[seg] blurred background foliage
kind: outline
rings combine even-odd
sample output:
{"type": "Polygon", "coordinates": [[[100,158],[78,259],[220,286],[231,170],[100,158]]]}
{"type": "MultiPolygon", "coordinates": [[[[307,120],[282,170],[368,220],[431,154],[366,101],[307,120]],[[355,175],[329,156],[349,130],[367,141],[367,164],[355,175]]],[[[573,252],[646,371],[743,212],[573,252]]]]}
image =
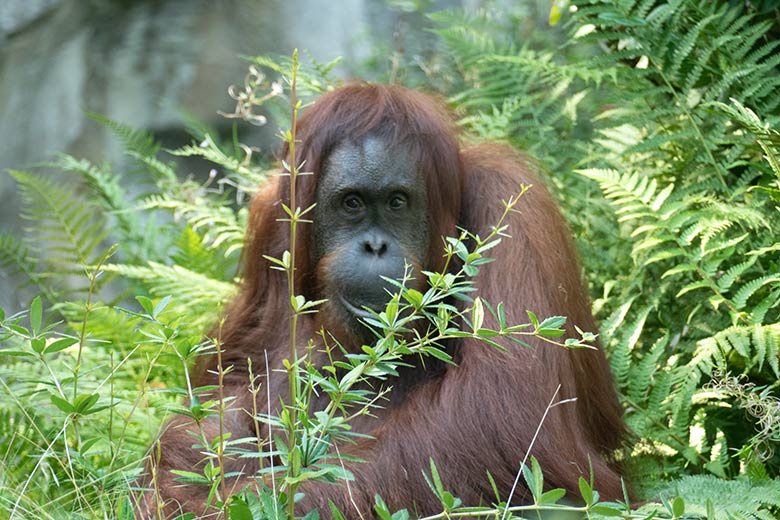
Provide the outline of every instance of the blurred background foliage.
{"type": "MultiPolygon", "coordinates": [[[[469,141],[506,141],[531,156],[561,204],[577,240],[596,315],[633,435],[623,458],[631,482],[646,499],[684,497],[687,515],[715,518],[774,518],[780,510],[780,238],[780,73],[780,11],[772,1],[630,0],[437,2],[432,0],[361,2],[358,14],[390,16],[392,30],[355,31],[358,51],[311,55],[302,73],[301,92],[306,102],[350,77],[401,83],[440,95],[450,105],[469,141]]],[[[254,58],[245,82],[238,73],[222,86],[207,82],[210,99],[230,82],[238,86],[220,102],[191,104],[173,79],[187,63],[216,60],[210,46],[184,58],[151,39],[148,61],[159,65],[159,86],[143,97],[175,104],[147,117],[134,117],[131,101],[115,109],[115,92],[133,92],[134,69],[113,61],[98,104],[68,106],[83,131],[67,142],[42,130],[65,115],[55,105],[72,90],[51,82],[30,87],[49,89],[38,97],[16,90],[4,99],[18,123],[4,116],[0,131],[25,138],[25,151],[6,157],[47,162],[36,169],[13,161],[5,178],[6,200],[21,202],[23,222],[0,235],[0,265],[15,289],[3,299],[0,369],[0,516],[51,518],[127,513],[130,484],[167,408],[178,400],[186,383],[182,364],[235,290],[248,199],[272,168],[275,129],[289,127],[287,92],[274,86],[289,69],[282,40],[262,47],[249,38],[226,60],[240,69],[246,65],[233,55],[277,51],[273,57],[254,58]],[[253,109],[251,119],[216,117],[217,108],[227,115],[253,109]],[[269,97],[259,108],[246,103],[248,96],[269,97]],[[82,122],[81,107],[100,113],[82,122]],[[71,153],[45,157],[35,153],[56,150],[71,153]]],[[[127,14],[115,47],[98,45],[98,51],[120,57],[141,6],[152,20],[177,2],[110,2],[127,14]]],[[[285,17],[289,38],[311,32],[310,19],[285,17]]],[[[200,34],[222,34],[204,13],[193,3],[192,13],[203,13],[200,34]]],[[[10,31],[3,53],[31,45],[10,31]]],[[[156,35],[172,49],[182,49],[163,26],[156,35]]],[[[42,3],[47,17],[65,17],[56,2],[42,3]]],[[[104,67],[94,58],[76,64],[84,73],[104,67]]],[[[12,85],[6,65],[0,73],[0,88],[12,85]]],[[[224,12],[227,28],[247,25],[224,12]]],[[[327,17],[347,24],[350,15],[340,12],[327,17]]],[[[86,80],[72,93],[98,88],[86,80]]],[[[41,68],[52,75],[66,62],[41,68]]],[[[680,516],[672,506],[658,515],[680,516]]],[[[107,20],[98,8],[89,19],[107,20]]],[[[237,1],[231,15],[246,13],[237,1]]]]}

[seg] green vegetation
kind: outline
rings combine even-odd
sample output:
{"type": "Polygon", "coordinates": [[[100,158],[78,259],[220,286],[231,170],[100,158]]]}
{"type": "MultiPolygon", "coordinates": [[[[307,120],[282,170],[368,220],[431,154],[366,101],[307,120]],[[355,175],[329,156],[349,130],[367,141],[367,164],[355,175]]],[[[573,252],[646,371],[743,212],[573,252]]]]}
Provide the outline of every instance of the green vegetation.
{"type": "MultiPolygon", "coordinates": [[[[780,226],[780,12],[771,3],[694,0],[555,1],[550,26],[529,32],[527,13],[487,9],[476,14],[441,12],[428,15],[439,45],[420,68],[400,53],[390,74],[446,95],[471,140],[504,140],[534,156],[560,200],[578,240],[605,347],[635,437],[626,462],[632,481],[644,497],[659,502],[637,509],[601,504],[585,480],[580,487],[586,506],[559,506],[594,516],[745,518],[770,519],[780,515],[780,226]]],[[[0,267],[24,273],[40,294],[22,314],[0,316],[0,518],[132,518],[133,482],[141,471],[141,460],[168,410],[193,416],[219,412],[223,402],[195,402],[187,373],[195,356],[215,346],[205,335],[233,295],[247,212],[245,202],[270,169],[235,139],[226,142],[206,129],[195,130],[195,144],[172,152],[162,151],[153,136],[95,116],[115,132],[134,162],[128,172],[63,155],[50,166],[64,173],[58,177],[13,170],[30,228],[18,236],[0,235],[0,267]],[[200,156],[217,169],[205,182],[180,179],[170,156],[200,156]]],[[[272,89],[261,73],[290,76],[294,64],[261,58],[248,77],[252,95],[237,96],[237,115],[257,121],[252,108],[262,101],[283,128],[290,128],[290,87],[272,89]]],[[[392,342],[351,361],[360,378],[387,375],[401,350],[392,342]]],[[[306,102],[333,84],[332,64],[314,64],[298,73],[296,93],[306,102]]],[[[233,518],[260,518],[285,513],[269,494],[236,498],[228,511],[233,518]]],[[[530,460],[523,475],[535,498],[534,511],[556,502],[559,495],[542,492],[543,469],[530,460]]],[[[460,504],[440,486],[434,466],[429,477],[448,514],[460,504]]],[[[329,381],[301,362],[290,373],[296,381],[329,381]]],[[[183,476],[220,485],[217,456],[211,474],[183,476]]],[[[341,426],[336,413],[314,419],[335,433],[341,426]]],[[[228,439],[199,439],[210,452],[220,454],[228,439]]],[[[397,303],[415,306],[416,296],[401,288],[397,303]]],[[[385,331],[399,325],[385,313],[379,324],[385,331]]],[[[444,292],[463,289],[452,279],[441,286],[444,292]]],[[[294,440],[297,420],[282,423],[294,440]]],[[[326,467],[318,477],[338,477],[338,471],[326,467]]],[[[451,254],[467,255],[453,238],[451,254]]],[[[501,517],[502,505],[481,514],[501,517]]],[[[379,517],[391,518],[380,502],[379,517]]]]}

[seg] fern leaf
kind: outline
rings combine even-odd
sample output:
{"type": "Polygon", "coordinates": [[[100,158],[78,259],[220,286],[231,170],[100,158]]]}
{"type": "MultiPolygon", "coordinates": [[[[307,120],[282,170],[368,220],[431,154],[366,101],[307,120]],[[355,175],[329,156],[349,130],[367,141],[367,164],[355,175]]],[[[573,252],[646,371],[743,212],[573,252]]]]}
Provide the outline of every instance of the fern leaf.
{"type": "Polygon", "coordinates": [[[100,114],[87,112],[87,116],[103,125],[113,132],[116,137],[121,141],[125,149],[141,156],[155,156],[161,147],[152,133],[143,130],[139,130],[104,116],[100,114]]]}
{"type": "Polygon", "coordinates": [[[733,266],[720,277],[717,283],[718,289],[722,292],[728,291],[737,279],[752,266],[756,263],[757,257],[755,256],[746,261],[733,266]]]}
{"type": "Polygon", "coordinates": [[[234,157],[228,155],[222,150],[219,147],[211,137],[209,136],[198,146],[192,145],[188,145],[172,151],[170,153],[176,156],[185,157],[200,157],[217,164],[238,175],[240,184],[240,189],[251,193],[257,190],[267,177],[267,172],[256,167],[244,159],[240,160],[234,157]]]}
{"type": "MultiPolygon", "coordinates": [[[[679,439],[687,439],[689,436],[689,428],[691,424],[691,417],[693,405],[692,398],[698,388],[699,374],[688,372],[682,383],[670,396],[671,401],[670,405],[671,415],[669,429],[669,435],[679,439]]],[[[698,454],[693,450],[683,450],[682,453],[690,462],[697,463],[698,454]]]]}
{"type": "MultiPolygon", "coordinates": [[[[665,271],[661,276],[662,280],[663,279],[685,273],[690,272],[694,272],[697,270],[697,266],[693,264],[689,263],[680,263],[665,271]]],[[[648,261],[644,263],[646,265],[651,262],[648,261]]]]}
{"type": "Polygon", "coordinates": [[[737,309],[744,309],[747,303],[747,300],[756,293],[760,289],[780,282],[780,275],[774,274],[770,274],[752,280],[740,286],[734,295],[732,300],[737,309]]]}
{"type": "Polygon", "coordinates": [[[157,182],[165,184],[168,183],[173,184],[177,183],[177,177],[175,171],[171,166],[164,163],[155,157],[141,154],[134,152],[128,152],[128,155],[136,159],[147,167],[150,174],[157,182]]]}
{"type": "Polygon", "coordinates": [[[699,289],[706,289],[711,287],[709,281],[696,281],[690,283],[686,285],[677,292],[675,296],[679,297],[689,292],[699,289]]]}
{"type": "Polygon", "coordinates": [[[83,269],[92,264],[97,255],[96,250],[105,236],[104,221],[90,205],[74,196],[70,191],[44,178],[25,172],[13,170],[9,173],[17,181],[26,204],[22,217],[34,222],[33,230],[37,232],[39,241],[51,243],[51,262],[63,264],[67,272],[69,265],[72,272],[82,272],[83,269]]]}
{"type": "MultiPolygon", "coordinates": [[[[177,265],[169,266],[150,261],[147,266],[135,266],[119,264],[110,264],[105,266],[105,271],[117,273],[122,276],[140,281],[147,286],[151,294],[158,296],[166,296],[171,295],[174,301],[186,302],[185,306],[189,308],[187,315],[194,315],[193,307],[203,311],[213,311],[221,307],[235,295],[236,284],[217,280],[177,265]]],[[[206,313],[206,320],[213,320],[213,315],[206,313]]]]}
{"type": "Polygon", "coordinates": [[[229,207],[220,205],[198,196],[191,197],[192,200],[183,200],[163,194],[149,196],[140,207],[144,209],[161,209],[172,210],[176,219],[183,218],[194,231],[204,231],[204,241],[215,248],[220,247],[225,250],[225,256],[230,256],[233,252],[241,250],[245,232],[236,215],[229,207]]]}
{"type": "Polygon", "coordinates": [[[770,520],[774,518],[773,512],[780,504],[780,480],[750,480],[746,478],[727,480],[708,475],[696,475],[684,477],[670,484],[668,488],[660,493],[662,497],[678,496],[685,497],[685,516],[706,517],[710,520],[731,520],[735,519],[754,520],[770,520]],[[715,512],[715,518],[708,517],[708,502],[710,503],[709,512],[715,512]]]}
{"type": "Polygon", "coordinates": [[[709,375],[714,367],[725,367],[728,356],[733,353],[739,354],[745,361],[744,371],[748,371],[755,365],[761,371],[767,364],[776,376],[780,376],[780,369],[778,355],[780,348],[780,324],[765,325],[733,326],[719,332],[713,336],[701,340],[696,343],[696,351],[691,361],[686,364],[686,372],[695,371],[709,375]]]}
{"type": "Polygon", "coordinates": [[[654,343],[650,349],[630,370],[630,375],[625,393],[629,400],[634,403],[641,403],[645,401],[649,394],[650,389],[653,386],[656,373],[663,368],[658,366],[660,361],[663,356],[668,345],[669,337],[665,334],[654,343]]]}
{"type": "Polygon", "coordinates": [[[116,224],[115,228],[121,232],[121,237],[130,242],[140,246],[144,245],[144,236],[143,227],[137,214],[128,200],[126,192],[119,182],[119,176],[86,160],[80,160],[62,153],[54,165],[66,171],[71,171],[79,173],[96,198],[102,208],[114,219],[116,224]]]}
{"type": "Polygon", "coordinates": [[[752,324],[760,324],[765,322],[767,312],[773,308],[777,308],[780,303],[780,289],[776,289],[772,291],[764,298],[760,301],[751,309],[750,320],[752,324]]]}
{"type": "Polygon", "coordinates": [[[612,348],[612,355],[610,360],[617,384],[620,388],[624,388],[628,382],[629,368],[627,361],[640,338],[647,318],[653,306],[646,306],[640,312],[635,320],[623,330],[619,340],[616,345],[612,348]]]}

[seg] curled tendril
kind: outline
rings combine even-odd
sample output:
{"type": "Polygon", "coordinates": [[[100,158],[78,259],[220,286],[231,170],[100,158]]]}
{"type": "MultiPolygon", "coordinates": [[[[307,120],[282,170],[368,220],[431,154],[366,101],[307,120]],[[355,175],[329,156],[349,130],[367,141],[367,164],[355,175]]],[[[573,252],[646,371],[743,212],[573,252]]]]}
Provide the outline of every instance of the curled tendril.
{"type": "Polygon", "coordinates": [[[255,65],[250,65],[249,70],[244,79],[243,87],[239,88],[234,85],[228,86],[228,94],[236,103],[233,113],[217,112],[225,118],[242,119],[256,126],[261,126],[267,124],[267,117],[255,111],[267,101],[282,94],[283,88],[280,82],[272,82],[269,86],[263,73],[255,65]]]}
{"type": "Polygon", "coordinates": [[[713,379],[705,387],[723,396],[735,398],[739,406],[745,410],[747,414],[754,418],[757,423],[757,432],[752,441],[754,454],[762,461],[767,460],[774,456],[774,443],[780,442],[780,400],[766,391],[760,391],[755,384],[745,381],[745,376],[735,376],[716,370],[713,374],[713,379]]]}

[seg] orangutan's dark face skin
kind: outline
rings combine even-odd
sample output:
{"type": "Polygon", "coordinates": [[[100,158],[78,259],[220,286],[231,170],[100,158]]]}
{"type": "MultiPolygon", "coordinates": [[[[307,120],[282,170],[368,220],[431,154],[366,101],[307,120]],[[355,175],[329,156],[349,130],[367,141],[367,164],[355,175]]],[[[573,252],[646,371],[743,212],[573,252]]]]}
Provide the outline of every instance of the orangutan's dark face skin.
{"type": "Polygon", "coordinates": [[[402,279],[406,264],[414,265],[417,276],[428,251],[428,207],[425,181],[404,152],[392,152],[381,138],[369,137],[357,143],[345,142],[336,147],[324,163],[317,194],[314,222],[314,263],[325,276],[320,282],[333,310],[348,321],[367,316],[364,306],[378,311],[383,309],[395,289],[381,278],[402,279]]]}

